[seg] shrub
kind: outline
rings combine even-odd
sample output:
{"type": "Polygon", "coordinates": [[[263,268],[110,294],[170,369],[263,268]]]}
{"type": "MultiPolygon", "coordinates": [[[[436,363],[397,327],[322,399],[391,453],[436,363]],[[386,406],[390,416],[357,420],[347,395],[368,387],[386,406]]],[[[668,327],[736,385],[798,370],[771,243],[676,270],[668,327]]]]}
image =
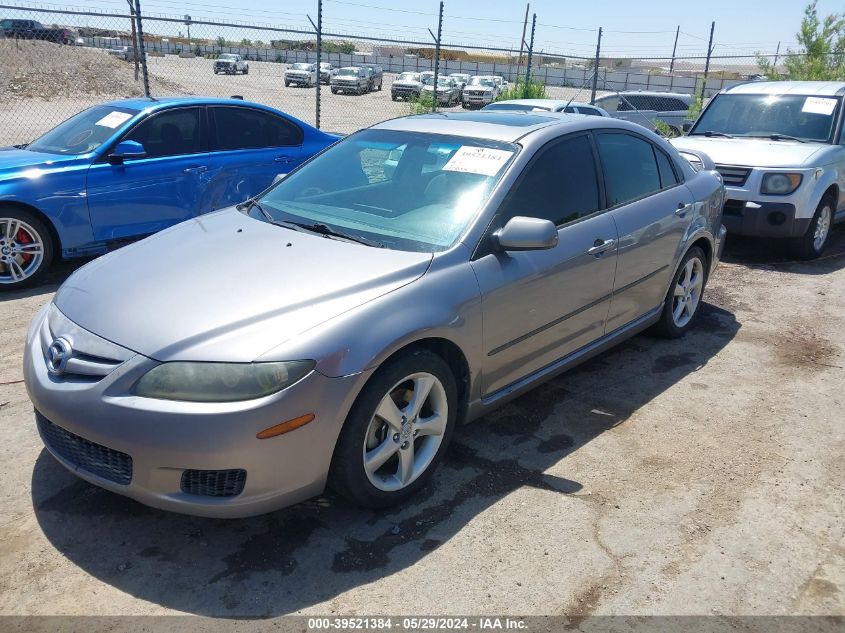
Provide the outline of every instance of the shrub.
{"type": "Polygon", "coordinates": [[[548,98],[544,84],[538,81],[531,80],[527,83],[523,80],[518,80],[510,85],[498,95],[496,101],[531,98],[534,99],[548,98]]]}
{"type": "Polygon", "coordinates": [[[423,93],[412,99],[408,103],[409,114],[424,114],[433,111],[434,107],[434,102],[433,95],[429,93],[423,93]]]}

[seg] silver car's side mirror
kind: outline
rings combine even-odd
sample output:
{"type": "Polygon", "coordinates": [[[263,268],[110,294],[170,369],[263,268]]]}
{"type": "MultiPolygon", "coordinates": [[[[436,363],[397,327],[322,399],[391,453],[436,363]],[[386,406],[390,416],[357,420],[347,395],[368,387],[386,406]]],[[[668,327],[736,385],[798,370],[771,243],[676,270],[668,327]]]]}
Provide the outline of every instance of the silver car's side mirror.
{"type": "Polygon", "coordinates": [[[494,242],[501,251],[519,251],[551,249],[558,245],[558,234],[556,226],[550,220],[521,216],[517,216],[512,218],[492,235],[494,242]]]}

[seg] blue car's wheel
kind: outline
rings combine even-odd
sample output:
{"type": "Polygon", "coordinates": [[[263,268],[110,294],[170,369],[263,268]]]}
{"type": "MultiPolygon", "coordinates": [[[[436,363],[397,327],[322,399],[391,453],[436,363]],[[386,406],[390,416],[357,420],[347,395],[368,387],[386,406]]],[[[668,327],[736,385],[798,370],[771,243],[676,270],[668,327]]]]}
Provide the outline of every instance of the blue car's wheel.
{"type": "Polygon", "coordinates": [[[0,290],[13,290],[33,284],[48,267],[53,256],[53,246],[50,233],[41,221],[31,213],[13,208],[0,208],[0,290]]]}

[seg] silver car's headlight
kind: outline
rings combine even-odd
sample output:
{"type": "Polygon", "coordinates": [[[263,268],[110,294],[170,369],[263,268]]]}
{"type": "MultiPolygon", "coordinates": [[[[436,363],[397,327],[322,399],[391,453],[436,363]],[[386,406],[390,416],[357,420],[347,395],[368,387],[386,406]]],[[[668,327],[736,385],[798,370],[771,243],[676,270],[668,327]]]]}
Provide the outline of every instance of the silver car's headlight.
{"type": "Polygon", "coordinates": [[[254,399],[269,395],[291,386],[307,375],[315,366],[315,361],[305,360],[301,361],[250,363],[176,362],[167,362],[155,367],[139,379],[133,390],[137,396],[162,399],[199,402],[230,402],[254,399]]]}
{"type": "Polygon", "coordinates": [[[761,186],[761,193],[772,195],[787,195],[793,193],[800,185],[802,181],[802,175],[797,173],[768,173],[763,175],[761,186]]]}

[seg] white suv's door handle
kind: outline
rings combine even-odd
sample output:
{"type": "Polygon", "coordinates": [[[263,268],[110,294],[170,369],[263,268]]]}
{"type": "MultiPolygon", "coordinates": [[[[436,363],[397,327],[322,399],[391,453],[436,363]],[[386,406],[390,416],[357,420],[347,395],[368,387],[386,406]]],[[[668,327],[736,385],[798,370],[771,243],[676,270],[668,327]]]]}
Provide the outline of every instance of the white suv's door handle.
{"type": "Polygon", "coordinates": [[[594,246],[587,250],[587,253],[591,255],[600,255],[606,251],[611,249],[616,245],[616,240],[612,239],[604,240],[597,239],[594,244],[594,246]]]}

